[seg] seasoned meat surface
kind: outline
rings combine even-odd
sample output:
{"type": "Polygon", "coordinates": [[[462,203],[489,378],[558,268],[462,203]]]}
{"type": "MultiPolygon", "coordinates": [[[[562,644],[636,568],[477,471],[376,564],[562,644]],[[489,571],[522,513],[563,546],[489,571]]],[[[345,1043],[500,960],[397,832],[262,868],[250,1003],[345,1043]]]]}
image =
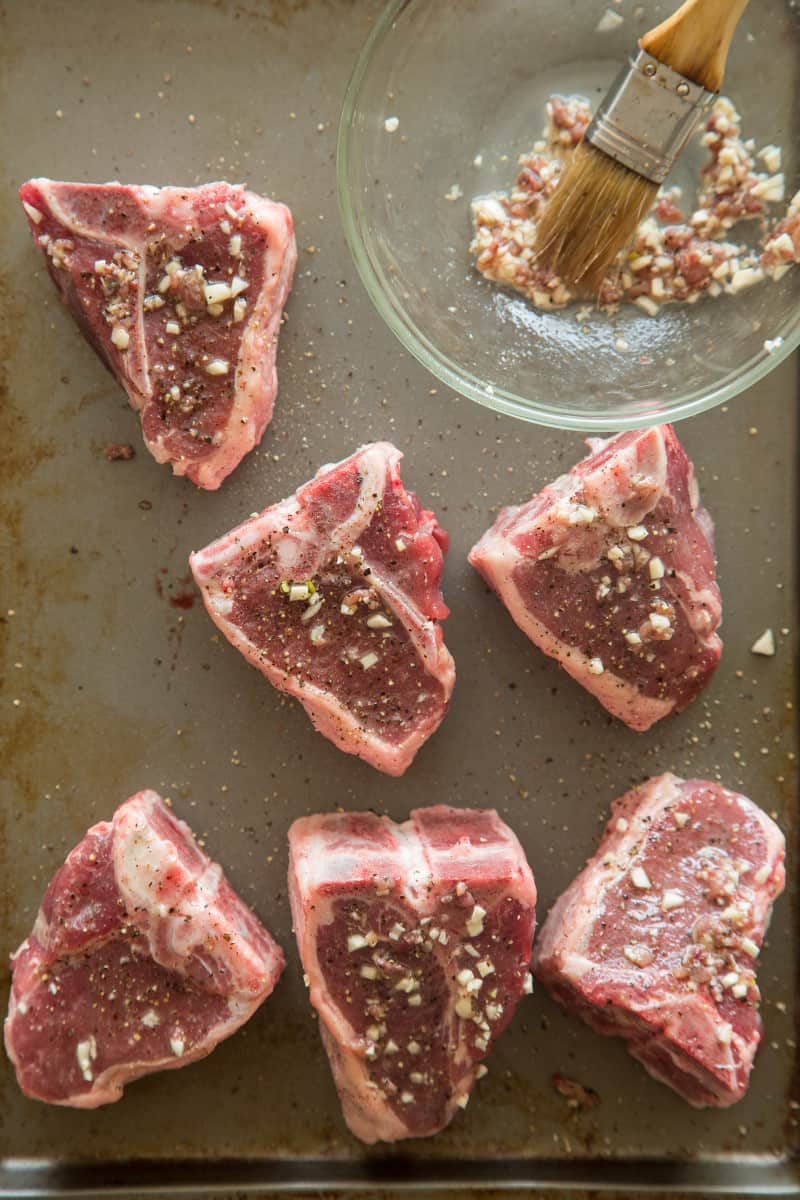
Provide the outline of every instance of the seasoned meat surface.
{"type": "Polygon", "coordinates": [[[126,390],[133,408],[140,414],[145,445],[158,462],[171,462],[174,474],[185,475],[202,488],[215,489],[259,441],[272,416],[277,387],[275,360],[281,317],[291,286],[297,256],[290,210],[241,187],[219,182],[192,188],[81,184],[35,179],[24,184],[20,193],[33,237],[44,252],[52,280],[92,346],[126,390]]]}
{"type": "Polygon", "coordinates": [[[399,471],[400,452],[387,442],[367,445],[337,465],[324,467],[289,499],[266,509],[191,557],[190,565],[211,617],[226,636],[276,687],[299,698],[316,728],[339,747],[391,775],[401,775],[446,714],[455,674],[453,661],[443,642],[439,621],[448,614],[439,587],[447,538],[432,512],[422,509],[416,497],[405,489],[399,471]]]}
{"type": "Polygon", "coordinates": [[[537,940],[533,971],[554,997],[600,1032],[624,1037],[632,1055],[657,1079],[667,1084],[695,1106],[729,1106],[744,1095],[761,1035],[756,965],[773,903],[784,887],[784,837],[772,820],[749,799],[715,782],[664,775],[652,779],[617,800],[606,832],[594,856],[553,907],[537,940]]]}
{"type": "Polygon", "coordinates": [[[716,632],[721,619],[721,599],[716,582],[712,522],[699,497],[694,468],[670,425],[621,434],[606,441],[592,440],[590,455],[521,507],[505,508],[470,553],[469,561],[497,593],[522,631],[613,714],[641,732],[660,719],[685,708],[707,684],[721,656],[721,642],[716,632]]]}
{"type": "Polygon", "coordinates": [[[348,1125],[357,1138],[369,1143],[430,1135],[446,1126],[459,1108],[465,1107],[476,1078],[487,1072],[481,1062],[510,1021],[522,995],[530,989],[529,963],[535,923],[536,892],[532,874],[519,841],[494,811],[437,807],[415,810],[403,825],[368,813],[331,813],[300,819],[290,829],[289,885],[294,927],[310,991],[348,1125]]]}
{"type": "Polygon", "coordinates": [[[245,1022],[273,990],[284,966],[283,952],[198,845],[186,823],[177,820],[154,791],[141,791],[119,806],[112,819],[92,826],[50,883],[32,931],[12,958],[13,982],[4,1040],[22,1090],[30,1097],[55,1104],[90,1109],[120,1099],[126,1084],[144,1075],[185,1065],[206,1056],[245,1022]]]}

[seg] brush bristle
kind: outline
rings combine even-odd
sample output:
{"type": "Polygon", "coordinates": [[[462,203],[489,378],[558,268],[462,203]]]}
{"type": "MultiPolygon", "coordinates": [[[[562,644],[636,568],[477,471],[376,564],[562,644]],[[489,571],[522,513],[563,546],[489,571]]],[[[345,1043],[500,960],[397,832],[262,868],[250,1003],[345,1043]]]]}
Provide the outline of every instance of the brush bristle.
{"type": "Polygon", "coordinates": [[[630,242],[638,225],[655,201],[659,186],[618,163],[587,142],[577,147],[567,164],[554,192],[536,225],[536,263],[558,275],[567,286],[596,293],[618,253],[630,242]]]}

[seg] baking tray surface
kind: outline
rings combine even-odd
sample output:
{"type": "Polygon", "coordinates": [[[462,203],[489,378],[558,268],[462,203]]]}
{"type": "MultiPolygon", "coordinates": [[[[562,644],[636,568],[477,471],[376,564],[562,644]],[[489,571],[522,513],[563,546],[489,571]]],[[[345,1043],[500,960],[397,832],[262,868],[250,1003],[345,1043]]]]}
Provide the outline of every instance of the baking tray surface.
{"type": "Polygon", "coordinates": [[[449,395],[401,350],[370,307],[346,251],[337,213],[333,156],[336,126],[348,74],[380,6],[373,0],[82,0],[11,0],[2,33],[3,374],[3,755],[0,812],[0,1003],[8,996],[7,957],[30,929],[44,886],[87,827],[140,787],[151,786],[168,795],[288,952],[289,964],[276,992],[243,1030],[202,1063],[140,1081],[115,1105],[87,1113],[46,1107],[21,1097],[5,1058],[0,1065],[0,1196],[350,1187],[573,1187],[798,1193],[795,992],[798,916],[794,860],[797,787],[797,373],[790,361],[739,401],[680,427],[717,526],[726,649],[713,684],[684,716],[637,736],[613,721],[520,633],[466,562],[466,553],[502,504],[524,499],[582,454],[579,437],[516,425],[449,395]],[[540,919],[595,846],[611,800],[633,783],[663,770],[720,778],[771,810],[789,836],[790,876],[760,965],[766,1033],[747,1098],[729,1111],[696,1111],[645,1075],[617,1041],[598,1037],[536,990],[500,1042],[466,1112],[435,1139],[367,1150],[347,1135],[291,938],[285,880],[287,827],[296,816],[340,805],[405,817],[414,804],[495,805],[520,836],[537,877],[540,919]],[[33,175],[167,184],[229,177],[292,205],[301,257],[279,352],[280,394],[273,422],[262,443],[216,494],[204,494],[149,459],[126,401],[59,305],[18,206],[15,187],[33,175]],[[339,753],[216,634],[188,580],[187,554],[371,438],[392,438],[405,453],[404,477],[452,534],[443,587],[452,612],[444,630],[459,670],[452,711],[403,779],[392,780],[339,753]],[[572,1113],[548,1083],[556,1071],[596,1088],[602,1101],[592,1112],[572,1113]],[[776,658],[756,658],[748,648],[767,626],[778,635],[776,658]],[[134,444],[134,460],[108,463],[101,450],[109,441],[134,444]]]}

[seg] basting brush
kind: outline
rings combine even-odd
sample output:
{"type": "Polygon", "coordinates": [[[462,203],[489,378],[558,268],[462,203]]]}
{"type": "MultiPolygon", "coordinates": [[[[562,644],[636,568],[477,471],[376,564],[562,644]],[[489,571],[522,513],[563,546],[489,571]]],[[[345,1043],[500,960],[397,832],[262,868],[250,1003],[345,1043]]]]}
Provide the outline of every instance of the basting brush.
{"type": "Polygon", "coordinates": [[[640,38],[638,53],[622,71],[595,114],[582,141],[572,155],[555,190],[537,225],[536,264],[556,274],[569,286],[596,292],[618,252],[630,241],[639,223],[653,204],[659,189],[720,89],[731,40],[748,0],[687,0],[676,13],[640,38]]]}

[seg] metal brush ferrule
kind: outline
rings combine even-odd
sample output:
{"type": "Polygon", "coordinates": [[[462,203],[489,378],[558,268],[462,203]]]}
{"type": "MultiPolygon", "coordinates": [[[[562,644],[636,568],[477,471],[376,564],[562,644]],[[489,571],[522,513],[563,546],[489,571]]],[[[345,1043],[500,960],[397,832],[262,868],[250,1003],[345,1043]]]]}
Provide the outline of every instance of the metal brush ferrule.
{"type": "Polygon", "coordinates": [[[696,130],[705,112],[716,95],[663,64],[641,49],[628,67],[623,69],[597,111],[586,132],[585,140],[621,164],[656,184],[662,184],[676,159],[696,130]]]}

